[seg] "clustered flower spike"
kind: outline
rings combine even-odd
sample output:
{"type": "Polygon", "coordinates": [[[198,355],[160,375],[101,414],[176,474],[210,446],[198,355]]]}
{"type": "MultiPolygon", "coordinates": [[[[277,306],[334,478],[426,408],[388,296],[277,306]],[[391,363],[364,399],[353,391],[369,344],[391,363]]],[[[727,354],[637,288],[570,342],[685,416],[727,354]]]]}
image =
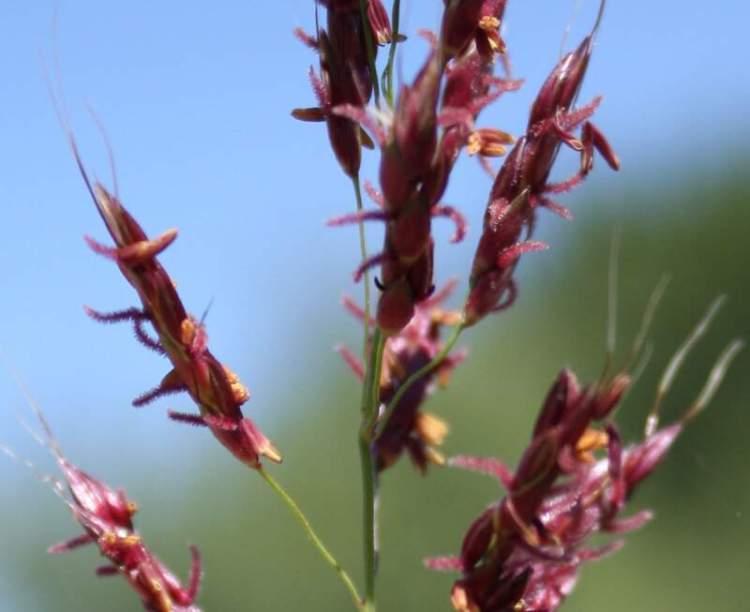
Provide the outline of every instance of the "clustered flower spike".
{"type": "Polygon", "coordinates": [[[155,257],[175,240],[178,231],[170,230],[150,240],[140,226],[115,196],[98,183],[92,186],[73,144],[79,167],[100,214],[116,246],[107,247],[87,237],[87,242],[94,251],[115,261],[125,277],[137,292],[143,309],[132,308],[114,313],[101,313],[87,307],[87,313],[96,320],[104,323],[127,321],[133,322],[136,336],[144,345],[167,357],[173,366],[158,386],[135,400],[134,405],[141,406],[163,395],[187,391],[198,406],[201,414],[197,415],[169,412],[172,419],[189,424],[208,427],[216,438],[239,460],[254,469],[260,466],[261,456],[280,463],[282,457],[272,444],[249,419],[243,416],[241,406],[249,397],[249,392],[234,372],[217,360],[209,350],[204,325],[186,312],[173,282],[155,257]],[[151,323],[159,338],[151,338],[143,328],[145,322],[151,323]]]}
{"type": "Polygon", "coordinates": [[[373,77],[367,49],[365,28],[369,28],[374,40],[381,46],[391,41],[391,29],[387,13],[380,0],[368,0],[367,23],[364,28],[358,0],[348,0],[341,2],[330,0],[319,0],[327,9],[327,31],[320,28],[314,37],[297,30],[296,34],[303,42],[318,52],[320,61],[320,77],[311,68],[310,75],[313,89],[319,103],[319,107],[294,109],[292,115],[301,121],[326,122],[331,146],[345,174],[352,178],[358,177],[361,161],[361,146],[372,148],[373,144],[356,122],[332,112],[333,107],[348,105],[359,108],[368,103],[373,91],[373,77]]]}
{"type": "Polygon", "coordinates": [[[550,198],[550,194],[566,192],[581,182],[592,169],[594,149],[599,151],[612,169],[619,170],[619,161],[601,132],[588,120],[602,100],[598,97],[580,108],[574,108],[575,99],[582,84],[592,49],[595,30],[573,51],[564,56],[555,67],[540,90],[532,107],[526,132],[516,143],[496,177],[490,194],[484,218],[483,230],[475,256],[470,277],[471,292],[465,310],[467,325],[473,325],[490,312],[503,309],[513,304],[517,292],[513,274],[521,254],[548,248],[543,242],[529,240],[535,225],[537,207],[545,207],[565,218],[570,218],[570,212],[550,198]],[[571,178],[559,183],[549,183],[548,179],[561,144],[581,154],[580,168],[571,178]],[[581,138],[577,137],[570,131],[583,124],[581,138]]]}
{"type": "MultiPolygon", "coordinates": [[[[720,356],[699,396],[678,421],[660,429],[653,413],[643,441],[623,448],[617,429],[610,418],[631,384],[630,375],[621,372],[610,380],[581,388],[573,372],[563,369],[550,390],[537,420],[531,440],[514,472],[498,460],[461,456],[451,460],[452,465],[493,475],[507,491],[506,496],[486,509],[469,527],[463,541],[460,556],[428,559],[426,565],[437,570],[457,570],[463,575],[452,585],[451,600],[454,608],[460,612],[555,611],[575,587],[580,565],[620,549],[623,540],[616,540],[593,548],[588,542],[596,533],[623,534],[643,526],[652,516],[651,511],[642,511],[630,516],[621,516],[635,489],[660,464],[686,423],[706,407],[742,343],[734,340],[720,356]]],[[[687,350],[678,352],[667,370],[672,378],[687,350]]],[[[696,330],[704,327],[717,308],[713,308],[696,330]]]]}
{"type": "MultiPolygon", "coordinates": [[[[120,489],[115,490],[71,463],[64,455],[40,409],[32,401],[32,408],[43,428],[44,436],[32,435],[53,453],[66,485],[55,477],[39,475],[42,480],[51,484],[54,492],[63,500],[84,532],[68,540],[51,546],[47,551],[52,554],[67,552],[88,544],[95,544],[108,563],[96,569],[98,577],[121,575],[140,598],[145,609],[151,612],[201,612],[200,608],[194,603],[199,590],[202,575],[200,554],[195,546],[189,547],[192,559],[188,585],[184,585],[156,556],[145,544],[133,525],[133,516],[137,511],[137,505],[120,489]]],[[[11,450],[0,447],[13,458],[19,459],[11,450]]],[[[34,467],[30,462],[24,461],[30,467],[34,467]]]]}
{"type": "Polygon", "coordinates": [[[411,85],[402,85],[392,113],[351,103],[332,105],[332,113],[358,122],[371,131],[381,148],[379,179],[382,193],[381,210],[336,219],[333,224],[376,219],[386,222],[384,247],[381,253],[362,263],[355,276],[358,280],[369,267],[381,265],[381,275],[377,283],[381,292],[375,321],[386,335],[397,335],[414,316],[416,305],[429,297],[433,291],[433,259],[434,243],[431,234],[431,219],[436,216],[447,216],[457,223],[456,240],[464,236],[466,223],[454,208],[440,204],[453,166],[462,148],[468,146],[470,153],[480,153],[483,157],[503,155],[504,145],[512,143],[511,136],[498,130],[476,129],[474,124],[480,111],[504,92],[520,87],[520,82],[500,79],[493,76],[495,55],[505,50],[501,44],[491,45],[491,53],[478,40],[499,40],[498,30],[505,3],[471,0],[447,1],[439,37],[424,33],[433,48],[411,85]]]}
{"type": "MultiPolygon", "coordinates": [[[[394,464],[405,450],[415,466],[424,475],[429,464],[444,465],[444,457],[437,451],[448,431],[448,425],[440,418],[421,409],[438,384],[445,387],[453,370],[465,357],[465,351],[457,351],[447,356],[427,375],[419,379],[403,394],[372,444],[372,450],[377,470],[382,471],[394,464]]],[[[387,340],[384,348],[383,367],[380,380],[380,399],[383,404],[389,405],[403,383],[412,375],[438,355],[444,346],[440,338],[441,327],[459,324],[460,312],[444,310],[441,306],[456,286],[450,282],[447,286],[417,306],[415,316],[401,332],[387,340]]],[[[357,376],[363,379],[364,367],[352,352],[341,346],[339,352],[357,376]]],[[[364,319],[364,312],[349,299],[345,297],[344,304],[348,311],[360,320],[364,319]]]]}

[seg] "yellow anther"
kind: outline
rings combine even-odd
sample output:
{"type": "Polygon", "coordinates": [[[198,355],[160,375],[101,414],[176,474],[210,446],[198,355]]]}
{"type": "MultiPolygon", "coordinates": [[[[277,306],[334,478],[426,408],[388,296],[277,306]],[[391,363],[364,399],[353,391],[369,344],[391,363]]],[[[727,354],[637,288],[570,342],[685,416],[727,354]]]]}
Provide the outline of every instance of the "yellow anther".
{"type": "Polygon", "coordinates": [[[470,156],[476,155],[481,149],[481,137],[477,132],[473,132],[469,135],[466,147],[467,151],[470,156]]]}
{"type": "Polygon", "coordinates": [[[458,612],[480,612],[480,610],[477,606],[470,602],[465,589],[461,586],[455,586],[451,594],[451,602],[454,608],[458,612]]]}
{"type": "Polygon", "coordinates": [[[430,413],[424,412],[418,412],[415,425],[416,430],[422,440],[427,444],[431,446],[437,446],[442,444],[449,431],[449,427],[446,421],[430,413]]]}
{"type": "Polygon", "coordinates": [[[383,363],[380,378],[380,384],[381,388],[389,386],[395,378],[403,380],[406,377],[407,373],[403,366],[399,361],[394,351],[386,344],[383,355],[383,363]]]}
{"type": "Polygon", "coordinates": [[[223,368],[231,388],[233,399],[237,404],[241,404],[245,402],[250,398],[250,394],[248,390],[240,380],[238,376],[227,366],[223,364],[223,368]]]}
{"type": "Polygon", "coordinates": [[[186,317],[181,324],[181,340],[184,345],[191,345],[196,335],[197,327],[195,323],[191,317],[186,317]]]}
{"type": "Polygon", "coordinates": [[[500,25],[500,21],[497,17],[491,16],[484,16],[480,18],[478,24],[479,28],[487,32],[492,31],[497,31],[500,25]]]}
{"type": "Polygon", "coordinates": [[[132,534],[127,536],[126,536],[121,539],[123,545],[132,547],[138,545],[142,539],[138,535],[132,534]]]}
{"type": "Polygon", "coordinates": [[[431,447],[425,447],[425,455],[428,462],[441,467],[445,465],[446,461],[444,456],[433,448],[431,447]]]}
{"type": "Polygon", "coordinates": [[[609,442],[609,437],[606,432],[592,428],[587,428],[576,443],[575,452],[578,459],[591,464],[595,459],[592,453],[594,451],[606,448],[609,442]]]}
{"type": "Polygon", "coordinates": [[[140,541],[140,537],[134,534],[130,534],[126,536],[119,536],[115,531],[108,531],[100,538],[104,543],[110,546],[113,546],[118,543],[125,546],[136,546],[140,541]]]}
{"type": "Polygon", "coordinates": [[[444,310],[440,308],[434,308],[430,314],[431,320],[435,323],[447,326],[455,326],[461,324],[463,314],[459,311],[451,310],[444,310]]]}
{"type": "Polygon", "coordinates": [[[469,155],[473,155],[480,154],[486,157],[498,157],[503,155],[507,152],[505,145],[513,144],[515,140],[511,134],[500,130],[489,128],[481,128],[471,133],[468,138],[466,147],[469,155]]]}
{"type": "Polygon", "coordinates": [[[281,454],[270,441],[266,441],[266,442],[260,449],[260,454],[264,456],[270,460],[276,463],[282,463],[283,458],[281,454]]]}

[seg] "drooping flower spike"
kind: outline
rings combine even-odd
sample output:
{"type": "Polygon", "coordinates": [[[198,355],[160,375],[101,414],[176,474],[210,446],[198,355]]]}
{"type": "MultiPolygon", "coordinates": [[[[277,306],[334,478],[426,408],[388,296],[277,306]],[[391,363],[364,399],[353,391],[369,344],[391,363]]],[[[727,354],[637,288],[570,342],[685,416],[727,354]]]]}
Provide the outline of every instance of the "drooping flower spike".
{"type": "MultiPolygon", "coordinates": [[[[82,534],[49,547],[48,552],[52,554],[67,552],[88,544],[94,544],[108,563],[96,569],[97,576],[122,576],[140,598],[144,608],[152,612],[200,612],[200,608],[194,603],[198,593],[202,575],[200,554],[195,546],[189,547],[192,559],[188,585],[184,585],[158,558],[146,545],[134,527],[132,519],[138,508],[122,489],[114,489],[74,465],[63,453],[43,413],[30,396],[24,391],[31,407],[42,427],[42,436],[28,428],[35,440],[50,450],[58,465],[62,476],[62,481],[55,477],[38,474],[40,480],[50,484],[54,492],[66,505],[83,530],[82,534]]],[[[36,468],[30,461],[20,459],[11,449],[0,446],[1,450],[16,460],[20,460],[36,472],[36,468]]]]}
{"type": "MultiPolygon", "coordinates": [[[[444,459],[437,449],[448,432],[448,425],[440,418],[421,409],[423,405],[438,385],[446,385],[453,370],[466,356],[465,351],[455,351],[443,359],[430,373],[411,386],[394,407],[372,444],[372,451],[378,471],[383,471],[395,463],[405,450],[420,473],[425,473],[429,464],[443,465],[444,459]]],[[[444,310],[441,305],[455,289],[456,283],[452,282],[416,307],[415,315],[407,326],[398,334],[390,337],[385,343],[383,365],[380,381],[380,398],[382,403],[389,404],[403,383],[412,375],[438,355],[444,346],[440,337],[441,327],[459,324],[460,312],[444,310]]],[[[364,374],[364,367],[353,353],[344,347],[337,348],[346,363],[361,380],[364,374]]],[[[344,298],[344,305],[348,312],[360,320],[364,320],[364,312],[350,298],[344,298]]]]}
{"type": "Polygon", "coordinates": [[[613,170],[619,169],[619,160],[601,132],[588,121],[601,101],[600,97],[577,109],[573,106],[583,81],[593,47],[594,36],[599,25],[604,7],[602,2],[598,19],[592,31],[575,50],[564,56],[554,68],[540,90],[532,107],[526,132],[516,143],[495,179],[487,204],[482,232],[473,263],[470,278],[470,294],[465,308],[466,325],[473,325],[489,313],[510,306],[518,292],[513,275],[520,256],[525,253],[547,248],[543,243],[529,240],[536,222],[536,209],[545,207],[565,218],[570,218],[569,210],[552,200],[550,195],[570,190],[582,181],[592,169],[594,149],[598,151],[613,170]],[[549,183],[548,179],[559,150],[563,145],[579,153],[581,157],[580,169],[571,177],[559,183],[549,183]],[[571,131],[583,123],[581,138],[576,137],[571,131]]]}
{"type": "MultiPolygon", "coordinates": [[[[553,385],[539,415],[530,442],[514,472],[499,460],[463,456],[452,459],[450,464],[492,475],[508,491],[506,496],[483,512],[470,526],[464,538],[460,556],[426,560],[433,570],[458,570],[463,576],[454,583],[450,599],[455,609],[464,612],[498,612],[508,610],[556,610],[575,587],[580,565],[618,550],[624,542],[617,540],[592,548],[587,540],[599,533],[623,534],[644,525],[653,515],[646,510],[627,517],[620,516],[638,485],[658,466],[686,424],[706,407],[743,343],[736,339],[721,353],[698,397],[675,423],[659,429],[652,409],[644,441],[624,448],[611,417],[632,382],[626,371],[582,389],[571,372],[564,370],[553,385]]],[[[686,355],[705,330],[719,307],[717,300],[669,364],[658,390],[656,406],[667,391],[686,355]]]]}
{"type": "Polygon", "coordinates": [[[134,404],[140,406],[165,394],[187,391],[199,408],[200,415],[169,414],[176,421],[208,427],[219,441],[239,460],[253,468],[260,466],[261,456],[280,463],[281,456],[272,444],[242,412],[241,406],[249,397],[249,393],[235,373],[216,359],[208,348],[204,325],[188,314],[180,299],[173,282],[156,257],[175,240],[178,231],[170,230],[151,240],[117,198],[99,183],[92,184],[81,161],[75,143],[71,137],[71,145],[80,171],[99,213],[115,243],[115,247],[107,247],[87,237],[87,242],[95,252],[113,260],[139,296],[142,309],[130,308],[116,313],[100,313],[89,308],[85,309],[91,317],[100,322],[133,321],[137,337],[144,345],[165,355],[173,366],[158,386],[135,400],[134,404]],[[158,338],[149,337],[142,325],[150,322],[158,338]]]}

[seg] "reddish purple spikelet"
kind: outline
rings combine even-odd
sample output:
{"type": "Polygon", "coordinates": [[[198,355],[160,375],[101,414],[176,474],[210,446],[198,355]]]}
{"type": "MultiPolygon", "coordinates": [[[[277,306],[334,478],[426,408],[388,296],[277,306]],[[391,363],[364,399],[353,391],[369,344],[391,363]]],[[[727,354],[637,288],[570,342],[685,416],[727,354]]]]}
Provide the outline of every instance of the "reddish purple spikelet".
{"type": "Polygon", "coordinates": [[[441,30],[442,52],[447,57],[453,57],[460,54],[469,44],[477,31],[481,10],[485,0],[449,0],[446,4],[441,30]]]}
{"type": "Polygon", "coordinates": [[[193,603],[198,591],[201,575],[201,560],[198,550],[194,547],[190,547],[192,562],[188,587],[183,586],[179,580],[143,543],[137,534],[122,535],[114,532],[107,532],[99,538],[98,544],[102,554],[108,558],[113,565],[99,568],[98,575],[104,576],[122,573],[130,585],[140,596],[145,609],[151,612],[200,612],[200,608],[193,603]]]}
{"type": "MultiPolygon", "coordinates": [[[[367,9],[366,13],[367,17],[368,25],[372,33],[373,39],[377,45],[381,46],[392,42],[392,31],[390,22],[387,11],[381,0],[367,0],[367,9]]],[[[327,8],[330,12],[348,14],[360,13],[360,4],[359,0],[318,0],[319,4],[327,8]]]]}
{"type": "MultiPolygon", "coordinates": [[[[642,442],[623,448],[617,428],[608,420],[630,385],[630,378],[625,372],[582,389],[571,371],[563,370],[551,388],[538,417],[531,440],[513,474],[498,460],[460,457],[450,461],[451,465],[489,474],[499,479],[508,492],[506,496],[486,509],[468,528],[458,557],[428,561],[427,566],[439,570],[458,568],[463,576],[452,585],[451,602],[459,612],[499,612],[509,610],[556,610],[575,587],[580,565],[617,551],[624,542],[617,540],[593,549],[587,543],[592,536],[601,533],[623,534],[643,526],[653,516],[649,510],[625,517],[621,516],[635,489],[662,461],[686,423],[701,411],[711,398],[742,343],[734,340],[720,356],[699,396],[678,421],[658,430],[654,408],[649,419],[650,427],[642,442]],[[597,426],[596,421],[606,421],[603,427],[597,426]]],[[[686,352],[679,351],[667,369],[669,383],[686,352]]],[[[712,314],[710,310],[698,328],[705,327],[712,314]]],[[[686,346],[691,347],[696,335],[695,331],[686,346]]]]}
{"type": "MultiPolygon", "coordinates": [[[[384,149],[381,161],[381,185],[383,190],[385,211],[393,218],[387,222],[380,282],[382,293],[378,305],[376,318],[381,329],[387,334],[396,334],[407,324],[414,314],[415,304],[429,296],[433,289],[432,277],[434,244],[431,235],[431,203],[417,189],[419,174],[411,171],[402,158],[408,151],[402,153],[392,140],[384,149]]],[[[420,142],[414,141],[415,147],[410,147],[413,161],[417,159],[419,150],[426,155],[423,159],[432,159],[428,152],[434,145],[434,125],[423,130],[420,142]]]]}
{"type": "MultiPolygon", "coordinates": [[[[372,132],[381,147],[380,180],[383,213],[380,217],[387,225],[382,253],[362,263],[357,275],[376,263],[382,264],[378,285],[382,292],[377,309],[376,321],[385,335],[397,335],[414,316],[416,306],[433,292],[433,260],[434,242],[431,235],[432,216],[443,215],[453,219],[457,226],[454,242],[464,237],[466,224],[456,209],[439,203],[448,183],[449,175],[462,148],[470,144],[470,152],[486,156],[504,154],[503,145],[513,142],[512,136],[498,130],[474,130],[474,123],[480,111],[504,92],[518,87],[521,83],[500,80],[493,76],[494,56],[483,56],[469,43],[483,25],[484,11],[495,12],[494,27],[498,27],[504,4],[458,0],[447,4],[440,38],[434,38],[431,52],[411,85],[402,85],[392,117],[362,109],[352,104],[334,106],[332,110],[343,117],[357,121],[372,132]]],[[[368,219],[378,218],[368,213],[368,219]]]]}
{"type": "MultiPolygon", "coordinates": [[[[418,470],[424,474],[429,463],[441,465],[445,462],[438,449],[448,431],[448,426],[442,419],[423,411],[421,407],[438,384],[442,386],[447,384],[452,370],[466,357],[462,351],[456,351],[447,357],[428,375],[415,382],[402,397],[373,443],[372,448],[378,470],[382,471],[394,464],[405,450],[418,470]]],[[[458,312],[443,310],[440,306],[455,288],[455,283],[450,283],[416,308],[415,316],[400,333],[389,338],[384,347],[383,368],[380,381],[380,400],[387,405],[408,377],[432,360],[444,347],[439,335],[443,326],[459,324],[460,316],[458,312]]],[[[360,377],[364,371],[362,365],[350,351],[338,349],[348,366],[360,377]]],[[[365,314],[347,298],[345,305],[348,311],[362,321],[365,314]]]]}
{"type": "MultiPolygon", "coordinates": [[[[306,45],[315,47],[320,57],[320,79],[311,71],[311,80],[314,92],[319,103],[319,107],[294,109],[291,114],[301,121],[326,122],[331,146],[345,174],[352,178],[358,175],[361,162],[361,146],[372,148],[373,144],[353,119],[332,110],[336,108],[362,109],[372,95],[373,86],[364,28],[358,0],[341,2],[320,0],[320,4],[327,8],[327,31],[320,28],[315,38],[303,33],[296,34],[306,45]]],[[[391,30],[387,13],[380,0],[369,0],[366,27],[370,28],[374,39],[379,44],[387,44],[391,39],[391,30]]]]}
{"type": "Polygon", "coordinates": [[[84,531],[82,534],[50,547],[47,552],[54,554],[70,551],[88,544],[95,544],[109,563],[97,569],[96,573],[100,576],[122,575],[131,587],[140,597],[144,608],[152,612],[200,612],[200,608],[194,604],[200,586],[201,576],[201,560],[197,547],[190,546],[192,561],[189,580],[187,587],[158,559],[144,543],[134,527],[132,519],[137,510],[136,504],[127,498],[126,494],[122,489],[115,490],[77,467],[65,457],[40,409],[32,402],[32,407],[43,429],[43,437],[32,434],[53,453],[67,487],[55,478],[43,477],[45,481],[51,482],[55,493],[62,499],[84,531]]]}
{"type": "Polygon", "coordinates": [[[137,337],[147,346],[165,354],[173,367],[158,386],[135,400],[135,405],[142,405],[162,395],[186,390],[200,408],[200,415],[197,419],[210,428],[215,437],[242,462],[254,468],[259,467],[261,456],[277,462],[282,458],[271,442],[242,414],[241,406],[249,397],[249,393],[235,373],[217,360],[209,350],[204,326],[187,313],[171,279],[155,257],[176,238],[176,231],[167,232],[150,241],[140,226],[114,195],[99,184],[91,185],[73,142],[72,144],[80,170],[100,214],[116,245],[112,248],[87,240],[94,250],[114,260],[127,280],[137,292],[142,304],[142,311],[132,308],[118,313],[102,314],[87,308],[87,313],[96,320],[106,322],[133,321],[137,337]],[[158,341],[150,338],[141,327],[144,321],[150,322],[158,336],[158,341]]]}
{"type": "Polygon", "coordinates": [[[505,53],[505,45],[499,33],[506,4],[506,0],[449,0],[446,4],[446,8],[442,27],[443,53],[448,57],[458,56],[466,52],[472,42],[475,42],[475,50],[487,62],[493,62],[496,55],[505,53]]]}
{"type": "Polygon", "coordinates": [[[380,46],[390,44],[393,39],[393,34],[388,13],[381,0],[369,0],[367,12],[368,20],[373,36],[374,41],[380,46]]]}
{"type": "Polygon", "coordinates": [[[488,128],[476,129],[475,123],[481,111],[504,93],[518,89],[523,81],[498,79],[493,75],[494,63],[475,51],[471,51],[456,59],[448,67],[439,120],[444,129],[438,149],[437,170],[434,174],[431,189],[435,199],[441,198],[445,190],[450,172],[462,148],[466,145],[469,155],[479,154],[483,158],[487,156],[499,156],[505,153],[503,144],[511,144],[514,138],[505,132],[488,128]]]}
{"type": "Polygon", "coordinates": [[[465,309],[467,325],[475,324],[491,311],[509,305],[517,293],[513,275],[520,254],[529,250],[530,242],[523,242],[523,233],[528,238],[536,224],[536,207],[547,207],[565,218],[571,217],[569,211],[552,200],[545,194],[565,192],[580,183],[592,168],[593,150],[599,150],[613,169],[619,169],[619,161],[601,133],[587,121],[599,103],[600,98],[574,111],[572,107],[583,80],[592,49],[592,34],[573,52],[567,54],[555,67],[538,93],[531,110],[526,134],[520,138],[504,163],[493,184],[484,220],[484,229],[477,248],[470,279],[471,292],[465,309]],[[561,144],[581,153],[581,168],[574,176],[558,184],[548,184],[548,178],[561,144]],[[569,131],[583,123],[582,139],[578,139],[569,131]]]}

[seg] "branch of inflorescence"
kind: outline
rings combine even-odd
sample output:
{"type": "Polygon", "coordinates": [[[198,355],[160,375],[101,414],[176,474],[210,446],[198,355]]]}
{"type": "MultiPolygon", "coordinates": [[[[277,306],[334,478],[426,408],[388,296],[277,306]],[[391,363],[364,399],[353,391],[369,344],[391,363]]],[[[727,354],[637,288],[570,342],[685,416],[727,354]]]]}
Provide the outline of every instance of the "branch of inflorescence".
{"type": "MultiPolygon", "coordinates": [[[[371,312],[371,302],[370,275],[368,270],[365,270],[363,275],[364,291],[364,329],[363,352],[365,360],[367,359],[368,343],[370,334],[371,312]]],[[[360,255],[361,261],[365,261],[367,257],[366,233],[364,225],[364,221],[360,217],[358,224],[360,255]]],[[[357,213],[363,212],[363,204],[359,174],[352,179],[355,195],[357,213]]]]}
{"type": "MultiPolygon", "coordinates": [[[[383,354],[386,338],[377,326],[371,334],[371,304],[369,276],[366,272],[364,279],[364,334],[363,351],[365,355],[366,369],[361,398],[361,425],[358,433],[363,495],[363,546],[365,570],[365,597],[362,610],[374,612],[376,608],[375,587],[378,554],[376,537],[377,529],[376,502],[378,482],[371,447],[374,437],[380,402],[379,393],[383,354]]],[[[393,37],[386,67],[383,73],[383,87],[387,105],[393,107],[393,72],[398,34],[400,0],[394,0],[392,9],[393,37]]],[[[380,107],[380,88],[375,56],[375,45],[371,31],[365,26],[365,40],[372,77],[375,107],[380,107]]],[[[359,225],[360,253],[363,262],[367,256],[365,228],[361,219],[359,225]]],[[[363,209],[360,182],[358,175],[353,181],[358,212],[363,209]]],[[[359,0],[362,23],[367,24],[367,0],[359,0]]]]}
{"type": "Polygon", "coordinates": [[[332,567],[342,581],[354,600],[357,610],[365,610],[366,606],[359,594],[357,589],[352,579],[324,544],[313,528],[311,524],[296,502],[276,480],[261,466],[257,470],[263,479],[282,500],[305,531],[309,539],[328,565],[332,567]]]}
{"type": "Polygon", "coordinates": [[[380,329],[376,328],[373,335],[362,393],[362,403],[361,424],[359,432],[359,444],[363,493],[363,536],[366,586],[365,591],[365,610],[370,612],[375,610],[375,581],[377,569],[376,513],[375,508],[377,489],[377,477],[371,449],[374,431],[374,425],[379,405],[379,383],[385,342],[385,338],[380,329]]]}
{"type": "Polygon", "coordinates": [[[366,25],[369,21],[367,11],[368,0],[359,0],[360,13],[364,31],[365,42],[370,65],[370,69],[373,76],[372,80],[375,105],[379,107],[380,99],[380,89],[378,81],[376,64],[375,59],[375,42],[373,39],[372,31],[366,25]]]}
{"type": "Polygon", "coordinates": [[[392,108],[394,104],[393,87],[393,77],[396,48],[400,38],[399,28],[400,24],[400,0],[393,0],[391,16],[392,28],[392,38],[389,50],[387,63],[382,75],[384,95],[389,106],[392,108]]]}
{"type": "Polygon", "coordinates": [[[428,363],[408,377],[399,387],[397,391],[389,402],[379,420],[379,425],[377,428],[376,437],[383,431],[400,400],[413,384],[430,373],[442,363],[454,347],[466,325],[461,321],[454,329],[451,335],[446,342],[442,350],[428,363]]]}

